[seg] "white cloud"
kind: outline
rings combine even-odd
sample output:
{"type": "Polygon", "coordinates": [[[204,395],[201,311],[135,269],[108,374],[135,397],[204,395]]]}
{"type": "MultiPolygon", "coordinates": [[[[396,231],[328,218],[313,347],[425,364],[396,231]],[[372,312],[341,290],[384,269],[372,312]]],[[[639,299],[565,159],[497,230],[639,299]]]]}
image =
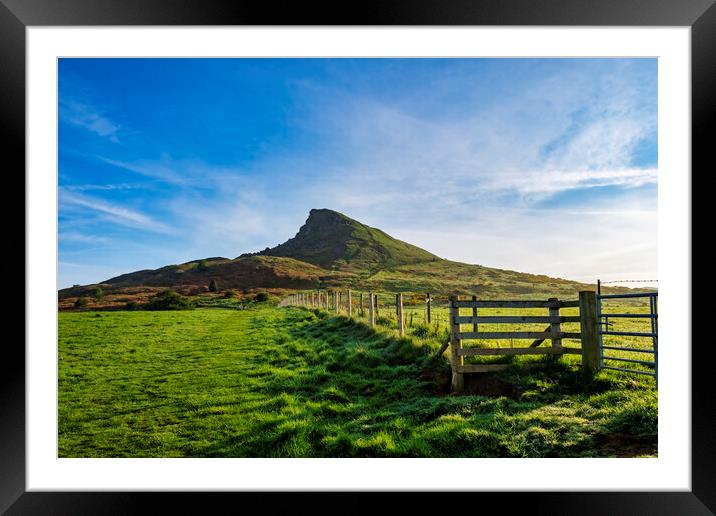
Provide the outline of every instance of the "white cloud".
{"type": "Polygon", "coordinates": [[[119,143],[118,134],[120,126],[112,121],[95,107],[87,103],[76,100],[60,100],[59,115],[62,121],[81,127],[100,136],[108,138],[112,143],[119,143]]]}
{"type": "Polygon", "coordinates": [[[123,190],[135,189],[141,186],[136,184],[121,183],[116,184],[88,184],[68,185],[64,185],[62,188],[69,191],[80,191],[80,192],[96,190],[100,191],[123,190]]]}
{"type": "Polygon", "coordinates": [[[129,162],[102,157],[97,157],[102,161],[113,166],[127,170],[148,177],[166,182],[171,184],[180,185],[188,184],[187,180],[171,166],[166,165],[165,163],[148,160],[144,160],[137,162],[129,162]]]}
{"type": "Polygon", "coordinates": [[[62,230],[59,234],[59,240],[63,242],[69,242],[87,244],[105,243],[110,242],[108,238],[95,235],[91,235],[74,232],[62,232],[62,230]]]}
{"type": "Polygon", "coordinates": [[[633,188],[643,186],[647,184],[656,184],[658,172],[656,168],[622,168],[624,169],[600,170],[573,170],[569,171],[549,170],[513,172],[498,174],[484,186],[491,189],[514,190],[523,195],[535,194],[550,195],[570,190],[609,186],[617,186],[625,188],[633,188]]]}
{"type": "Polygon", "coordinates": [[[656,250],[657,236],[654,212],[646,210],[628,213],[619,211],[589,212],[551,210],[534,210],[531,215],[508,212],[481,213],[478,219],[457,219],[448,227],[432,227],[428,225],[419,230],[409,227],[384,227],[386,231],[401,239],[414,243],[445,258],[463,262],[584,281],[637,278],[656,275],[657,269],[656,250]]]}
{"type": "Polygon", "coordinates": [[[117,224],[149,231],[164,233],[174,233],[174,230],[164,223],[155,220],[149,216],[134,210],[112,203],[102,200],[70,192],[60,189],[60,196],[59,196],[61,208],[72,207],[77,207],[86,209],[103,214],[107,220],[117,224]]]}

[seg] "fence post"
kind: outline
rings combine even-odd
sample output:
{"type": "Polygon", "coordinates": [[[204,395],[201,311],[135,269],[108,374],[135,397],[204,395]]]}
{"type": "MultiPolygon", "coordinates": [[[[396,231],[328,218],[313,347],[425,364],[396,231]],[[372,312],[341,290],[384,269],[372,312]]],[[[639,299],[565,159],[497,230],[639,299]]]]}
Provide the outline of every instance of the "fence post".
{"type": "MultiPolygon", "coordinates": [[[[558,349],[561,354],[562,352],[562,338],[552,338],[552,347],[556,352],[558,349]]],[[[558,306],[549,308],[549,317],[559,317],[560,313],[560,310],[558,306]]],[[[550,332],[561,332],[561,323],[557,322],[558,323],[550,323],[550,332]]],[[[548,301],[554,302],[556,306],[559,298],[549,298],[548,301]]]]}
{"type": "Polygon", "coordinates": [[[593,373],[600,369],[599,358],[599,344],[596,293],[593,291],[579,291],[579,299],[582,357],[582,365],[584,372],[593,373]]]}
{"type": "Polygon", "coordinates": [[[458,350],[461,348],[460,335],[460,326],[456,319],[459,315],[459,308],[455,305],[459,298],[455,295],[449,296],[449,315],[451,356],[452,378],[451,386],[454,392],[462,392],[464,389],[464,373],[457,371],[463,365],[464,361],[463,357],[458,354],[458,350]]]}
{"type": "Polygon", "coordinates": [[[347,306],[348,318],[352,317],[352,294],[350,289],[348,289],[347,294],[347,306]]]}
{"type": "MultiPolygon", "coordinates": [[[[473,317],[477,317],[478,313],[477,308],[476,306],[473,306],[472,311],[472,315],[473,317]]],[[[478,326],[477,322],[473,322],[473,332],[478,332],[478,326]]],[[[478,296],[474,295],[472,297],[472,301],[477,301],[477,297],[478,296]]]]}
{"type": "Polygon", "coordinates": [[[369,293],[369,321],[370,327],[374,327],[375,325],[374,303],[374,297],[372,293],[369,293]]]}
{"type": "Polygon", "coordinates": [[[338,291],[334,291],[333,299],[334,307],[335,314],[339,314],[339,302],[338,295],[339,297],[338,291]]]}
{"type": "Polygon", "coordinates": [[[405,328],[403,316],[403,298],[402,293],[396,294],[396,307],[397,309],[398,327],[400,337],[404,336],[405,328]]]}
{"type": "Polygon", "coordinates": [[[378,317],[379,315],[379,310],[378,295],[376,294],[374,294],[374,307],[375,313],[378,317]]]}
{"type": "Polygon", "coordinates": [[[431,295],[428,291],[426,300],[427,308],[427,323],[430,324],[431,320],[431,295]]]}

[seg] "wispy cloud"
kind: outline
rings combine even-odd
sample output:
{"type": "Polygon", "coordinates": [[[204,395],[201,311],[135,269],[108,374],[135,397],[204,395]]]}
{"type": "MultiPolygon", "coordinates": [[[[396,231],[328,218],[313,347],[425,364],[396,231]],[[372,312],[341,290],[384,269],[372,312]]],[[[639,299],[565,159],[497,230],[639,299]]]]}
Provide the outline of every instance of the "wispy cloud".
{"type": "Polygon", "coordinates": [[[159,180],[176,185],[188,185],[190,182],[189,178],[185,177],[177,170],[176,165],[172,166],[170,158],[165,158],[160,161],[150,160],[142,160],[135,162],[124,161],[99,156],[98,159],[107,164],[126,170],[151,178],[159,180]]]}
{"type": "Polygon", "coordinates": [[[60,120],[85,129],[100,136],[105,137],[110,141],[114,143],[119,143],[118,133],[120,129],[119,125],[111,120],[96,107],[88,103],[77,100],[62,99],[60,103],[59,108],[59,112],[60,120]]]}
{"type": "Polygon", "coordinates": [[[239,191],[245,194],[255,187],[255,178],[246,176],[245,170],[235,167],[228,167],[216,166],[199,159],[174,159],[169,153],[162,153],[158,159],[122,160],[101,156],[95,157],[102,162],[133,173],[174,186],[193,189],[214,190],[220,193],[233,194],[239,191]]]}
{"type": "Polygon", "coordinates": [[[568,171],[550,170],[511,172],[498,174],[486,181],[485,187],[489,189],[514,190],[522,195],[530,195],[535,194],[550,195],[566,191],[578,189],[612,186],[627,188],[634,188],[649,184],[657,184],[658,171],[654,168],[624,168],[613,170],[572,170],[568,171]]]}
{"type": "Polygon", "coordinates": [[[119,183],[117,184],[85,184],[67,185],[63,185],[63,189],[70,191],[77,191],[81,192],[94,190],[99,191],[127,190],[139,188],[142,185],[126,183],[119,183]]]}
{"type": "Polygon", "coordinates": [[[105,243],[110,242],[108,238],[95,235],[91,235],[74,232],[62,232],[62,230],[59,234],[60,241],[67,242],[87,244],[92,244],[105,243]]]}
{"type": "Polygon", "coordinates": [[[61,208],[79,207],[103,214],[107,220],[117,224],[149,231],[164,233],[174,233],[174,230],[168,225],[158,221],[149,216],[137,211],[112,203],[100,199],[66,191],[60,188],[60,196],[59,196],[61,208]]]}

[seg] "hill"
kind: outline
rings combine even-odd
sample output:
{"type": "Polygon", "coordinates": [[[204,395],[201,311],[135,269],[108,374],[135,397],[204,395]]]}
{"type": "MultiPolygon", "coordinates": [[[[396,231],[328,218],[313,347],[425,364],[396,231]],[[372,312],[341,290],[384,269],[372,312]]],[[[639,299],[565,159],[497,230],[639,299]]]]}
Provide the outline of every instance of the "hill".
{"type": "Polygon", "coordinates": [[[216,280],[223,288],[281,288],[302,289],[314,287],[327,272],[320,268],[311,264],[290,258],[262,256],[252,256],[233,260],[225,258],[210,258],[188,262],[183,264],[166,266],[155,270],[144,270],[122,275],[106,280],[104,284],[118,287],[135,286],[157,286],[164,287],[208,285],[212,280],[216,280]]]}
{"type": "Polygon", "coordinates": [[[374,271],[409,264],[439,261],[439,257],[420,248],[392,237],[379,229],[370,227],[333,210],[325,209],[312,209],[306,222],[295,236],[284,243],[256,254],[261,255],[293,258],[332,270],[349,270],[359,272],[374,271]]]}
{"type": "MultiPolygon", "coordinates": [[[[90,295],[99,287],[119,300],[122,293],[140,292],[145,293],[169,287],[191,295],[206,292],[214,279],[221,290],[230,289],[245,293],[260,290],[281,290],[344,287],[390,292],[432,292],[436,294],[473,294],[488,298],[544,296],[575,296],[578,290],[594,289],[594,285],[580,283],[569,280],[456,262],[446,260],[418,247],[394,238],[379,229],[371,227],[335,211],[324,209],[312,209],[305,223],[294,237],[279,245],[256,253],[245,253],[234,259],[215,257],[162,267],[154,270],[143,270],[121,275],[93,285],[77,286],[59,291],[59,298],[67,303],[72,298],[90,295]]],[[[628,291],[621,286],[608,291],[628,291]]]]}

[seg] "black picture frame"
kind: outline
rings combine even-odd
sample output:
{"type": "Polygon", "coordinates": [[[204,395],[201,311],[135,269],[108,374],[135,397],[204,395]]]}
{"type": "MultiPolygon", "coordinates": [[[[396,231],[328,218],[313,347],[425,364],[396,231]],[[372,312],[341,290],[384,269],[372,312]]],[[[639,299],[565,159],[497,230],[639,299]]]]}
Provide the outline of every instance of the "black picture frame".
{"type": "MultiPolygon", "coordinates": [[[[0,117],[5,146],[4,163],[14,163],[16,170],[25,170],[25,30],[28,26],[137,25],[454,25],[565,26],[691,26],[692,104],[692,181],[710,172],[712,137],[716,121],[716,9],[713,0],[632,0],[610,1],[578,0],[426,0],[320,4],[308,2],[179,0],[0,0],[0,117]]],[[[458,499],[438,497],[452,511],[479,498],[479,507],[498,506],[500,513],[522,510],[531,514],[713,514],[716,508],[716,428],[712,420],[716,410],[710,382],[714,360],[713,342],[692,338],[692,489],[688,492],[578,492],[464,493],[458,499]]],[[[3,346],[0,405],[0,508],[8,514],[126,514],[154,512],[153,503],[160,503],[163,511],[204,512],[208,504],[220,502],[236,503],[239,496],[242,508],[257,503],[265,504],[266,493],[139,493],[25,492],[25,349],[15,340],[3,346]]],[[[350,493],[335,501],[336,493],[322,493],[319,505],[312,506],[312,510],[326,509],[353,512],[372,510],[378,493],[350,493]]],[[[302,493],[271,494],[271,513],[298,509],[305,498],[302,493]]],[[[692,320],[705,315],[708,305],[692,302],[692,320]]],[[[424,493],[413,493],[410,500],[424,505],[424,493]]],[[[692,220],[696,223],[700,214],[693,203],[692,220]]],[[[25,268],[26,277],[33,272],[25,268]]]]}

